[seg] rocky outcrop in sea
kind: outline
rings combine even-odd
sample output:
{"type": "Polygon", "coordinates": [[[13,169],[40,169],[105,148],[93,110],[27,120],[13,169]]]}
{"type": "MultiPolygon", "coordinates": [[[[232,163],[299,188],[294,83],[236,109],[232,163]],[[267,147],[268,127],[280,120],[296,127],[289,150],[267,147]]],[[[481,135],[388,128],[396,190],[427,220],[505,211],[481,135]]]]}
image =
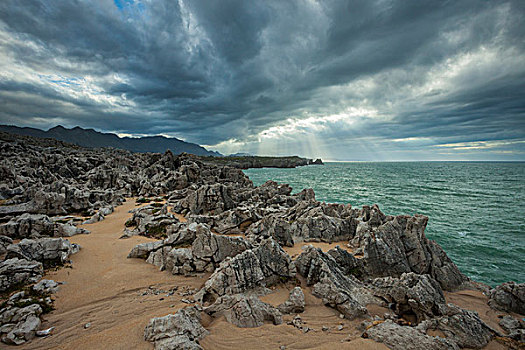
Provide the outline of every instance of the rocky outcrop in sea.
{"type": "Polygon", "coordinates": [[[130,252],[127,258],[143,260],[175,275],[206,276],[201,287],[188,299],[192,305],[167,316],[152,319],[145,327],[144,339],[153,343],[156,349],[201,349],[199,343],[209,332],[202,324],[203,315],[212,319],[222,317],[239,328],[258,327],[267,323],[281,325],[286,314],[301,314],[307,306],[304,294],[310,294],[343,318],[363,321],[362,336],[396,349],[418,349],[424,346],[433,349],[484,348],[492,339],[504,339],[505,346],[523,346],[524,324],[516,315],[525,311],[524,284],[508,283],[492,289],[472,281],[462,273],[439,245],[424,236],[428,218],[422,215],[387,216],[377,205],[355,208],[348,204],[331,204],[317,201],[313,189],[306,189],[294,194],[290,186],[270,181],[257,188],[239,168],[205,162],[189,155],[133,153],[114,149],[87,149],[54,141],[0,133],[0,150],[3,158],[0,167],[0,287],[3,303],[0,307],[0,337],[5,344],[21,344],[32,339],[40,328],[40,316],[52,309],[52,294],[58,287],[55,282],[41,279],[47,269],[68,264],[69,256],[81,249],[66,239],[72,235],[89,233],[76,225],[101,221],[127,198],[136,197],[141,205],[132,211],[123,231],[122,239],[137,235],[150,237],[151,241],[137,245],[130,252]],[[491,307],[509,313],[502,321],[503,333],[487,325],[477,313],[446,302],[445,293],[467,288],[486,290],[491,307]],[[290,292],[287,300],[276,306],[264,302],[259,298],[284,285],[290,292]],[[381,316],[372,315],[370,304],[389,310],[381,316]],[[287,248],[303,245],[299,254],[288,253],[287,248]],[[316,247],[316,243],[330,243],[334,247],[325,250],[316,247]]]}

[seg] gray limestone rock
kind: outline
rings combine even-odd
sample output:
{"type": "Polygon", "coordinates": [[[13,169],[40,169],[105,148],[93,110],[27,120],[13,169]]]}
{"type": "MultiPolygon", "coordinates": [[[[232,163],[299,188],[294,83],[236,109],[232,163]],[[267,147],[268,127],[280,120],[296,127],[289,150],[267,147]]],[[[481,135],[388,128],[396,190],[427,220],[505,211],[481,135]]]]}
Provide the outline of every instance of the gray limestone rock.
{"type": "Polygon", "coordinates": [[[395,311],[399,316],[410,319],[411,315],[415,316],[417,322],[437,316],[443,315],[447,312],[447,308],[445,299],[439,283],[428,275],[419,275],[411,272],[402,274],[400,278],[388,277],[375,279],[370,282],[375,296],[379,296],[394,305],[395,311]]]}
{"type": "Polygon", "coordinates": [[[39,317],[42,312],[41,307],[37,304],[33,304],[23,308],[9,307],[0,310],[0,324],[2,325],[0,328],[0,335],[2,342],[12,345],[20,345],[34,338],[36,332],[40,326],[41,322],[39,317]]]}
{"type": "Polygon", "coordinates": [[[246,292],[246,291],[279,283],[295,277],[295,267],[291,259],[273,239],[270,238],[262,242],[259,247],[247,250],[239,254],[232,258],[225,259],[206,282],[204,286],[195,296],[195,300],[200,301],[213,301],[218,297],[228,294],[236,294],[246,292]]]}
{"type": "Polygon", "coordinates": [[[378,302],[363,286],[357,279],[351,275],[345,275],[343,271],[333,257],[312,246],[307,246],[295,262],[299,274],[306,278],[307,284],[313,286],[313,294],[322,299],[325,304],[336,309],[346,317],[350,319],[366,315],[368,313],[365,305],[372,302],[378,302]]]}
{"type": "Polygon", "coordinates": [[[52,280],[44,279],[43,279],[33,286],[32,289],[36,292],[42,294],[47,294],[54,293],[59,290],[58,289],[58,283],[52,280]]]}
{"type": "Polygon", "coordinates": [[[518,284],[514,282],[508,282],[500,285],[490,290],[489,295],[489,305],[493,308],[500,310],[511,312],[515,312],[520,314],[525,315],[525,283],[518,284]]]}
{"type": "Polygon", "coordinates": [[[386,218],[383,224],[381,219],[376,220],[381,225],[375,226],[370,224],[371,219],[358,225],[355,238],[352,240],[352,244],[362,248],[364,255],[363,260],[368,275],[380,277],[387,276],[399,276],[405,272],[413,272],[419,274],[429,274],[438,282],[444,290],[454,290],[468,280],[448,257],[437,243],[428,240],[423,233],[428,221],[428,217],[421,215],[412,216],[398,216],[394,218],[386,218]]]}
{"type": "Polygon", "coordinates": [[[496,332],[481,320],[476,312],[462,309],[451,304],[449,304],[447,315],[428,320],[421,323],[418,328],[423,331],[430,329],[436,329],[444,333],[448,339],[453,340],[460,348],[469,348],[480,349],[486,346],[493,337],[496,332]]]}
{"type": "Polygon", "coordinates": [[[216,317],[224,315],[227,321],[241,328],[250,328],[262,326],[267,321],[271,321],[274,325],[282,324],[282,319],[281,314],[278,309],[268,304],[263,302],[255,295],[236,294],[234,295],[224,295],[218,298],[214,304],[204,309],[207,314],[216,317]]]}
{"type": "Polygon", "coordinates": [[[284,314],[296,313],[300,313],[304,311],[305,305],[305,297],[301,287],[296,287],[291,290],[289,297],[285,302],[281,304],[277,307],[280,312],[284,314]]]}
{"type": "Polygon", "coordinates": [[[201,324],[200,310],[193,306],[188,308],[180,309],[177,313],[151,319],[145,329],[144,334],[145,341],[153,342],[156,350],[179,349],[201,349],[197,342],[209,333],[201,324]]]}
{"type": "Polygon", "coordinates": [[[0,263],[0,292],[4,292],[14,287],[30,283],[34,283],[41,279],[43,272],[43,268],[42,263],[35,261],[30,261],[25,259],[11,258],[0,263]]]}
{"type": "Polygon", "coordinates": [[[67,239],[59,238],[40,238],[35,240],[29,239],[24,239],[17,244],[13,244],[7,247],[7,258],[13,258],[15,257],[28,260],[35,260],[41,262],[47,266],[51,266],[57,264],[61,265],[69,261],[69,256],[77,252],[80,248],[78,245],[70,243],[67,239]]]}
{"type": "Polygon", "coordinates": [[[426,335],[425,333],[413,327],[405,326],[401,326],[389,320],[385,321],[375,325],[366,330],[363,336],[384,344],[391,349],[398,350],[416,350],[425,349],[448,350],[459,350],[459,346],[454,342],[448,339],[426,335]]]}

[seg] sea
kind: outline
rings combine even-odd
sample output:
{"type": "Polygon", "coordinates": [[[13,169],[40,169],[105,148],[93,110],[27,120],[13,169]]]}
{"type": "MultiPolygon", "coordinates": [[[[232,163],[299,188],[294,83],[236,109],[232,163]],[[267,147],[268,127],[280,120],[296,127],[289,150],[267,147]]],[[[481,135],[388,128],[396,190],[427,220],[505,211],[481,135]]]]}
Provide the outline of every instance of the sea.
{"type": "Polygon", "coordinates": [[[317,200],[329,203],[349,203],[354,207],[377,204],[386,215],[415,214],[425,214],[430,218],[425,233],[428,238],[437,241],[463,272],[472,279],[493,286],[508,281],[525,282],[525,162],[329,162],[324,165],[305,166],[292,169],[265,168],[244,170],[256,186],[270,180],[288,184],[293,187],[295,193],[305,188],[314,188],[317,200]]]}

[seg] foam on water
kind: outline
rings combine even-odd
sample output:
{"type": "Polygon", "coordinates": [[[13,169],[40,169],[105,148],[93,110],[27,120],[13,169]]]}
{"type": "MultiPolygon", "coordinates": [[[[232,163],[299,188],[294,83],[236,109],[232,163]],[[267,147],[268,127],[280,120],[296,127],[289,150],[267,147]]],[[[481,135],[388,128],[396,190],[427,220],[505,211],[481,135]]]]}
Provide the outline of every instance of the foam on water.
{"type": "Polygon", "coordinates": [[[385,214],[424,214],[430,218],[426,233],[429,238],[437,241],[464,273],[475,280],[494,285],[507,281],[525,282],[525,163],[467,162],[399,162],[387,163],[366,162],[362,163],[328,163],[324,166],[310,166],[291,169],[251,169],[244,171],[257,186],[269,180],[290,184],[296,193],[305,188],[314,188],[318,200],[327,202],[348,203],[355,207],[377,203],[385,214]]]}

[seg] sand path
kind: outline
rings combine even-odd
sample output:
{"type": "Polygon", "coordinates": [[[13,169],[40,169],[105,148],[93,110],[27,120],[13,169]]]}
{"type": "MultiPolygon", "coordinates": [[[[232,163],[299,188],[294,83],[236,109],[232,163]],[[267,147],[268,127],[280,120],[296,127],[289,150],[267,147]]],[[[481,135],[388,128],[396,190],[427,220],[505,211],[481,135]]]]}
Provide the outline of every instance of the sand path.
{"type": "Polygon", "coordinates": [[[46,316],[42,328],[56,327],[52,336],[45,338],[37,338],[20,349],[153,349],[152,345],[143,340],[143,331],[150,318],[169,314],[186,305],[180,301],[183,297],[175,293],[171,296],[167,296],[168,291],[177,286],[179,292],[187,288],[197,288],[204,282],[204,278],[192,277],[174,276],[166,272],[160,272],[158,268],[139,259],[126,259],[127,255],[134,245],[151,240],[145,237],[137,236],[126,239],[119,239],[123,231],[125,221],[131,216],[129,210],[135,208],[135,200],[129,200],[100,222],[82,226],[92,232],[88,235],[78,235],[70,238],[71,242],[80,244],[82,248],[79,253],[71,256],[72,268],[63,268],[57,271],[50,272],[44,277],[65,283],[55,295],[55,310],[46,316]],[[155,291],[165,291],[155,296],[155,291]],[[83,327],[90,322],[90,328],[83,327]]]}

